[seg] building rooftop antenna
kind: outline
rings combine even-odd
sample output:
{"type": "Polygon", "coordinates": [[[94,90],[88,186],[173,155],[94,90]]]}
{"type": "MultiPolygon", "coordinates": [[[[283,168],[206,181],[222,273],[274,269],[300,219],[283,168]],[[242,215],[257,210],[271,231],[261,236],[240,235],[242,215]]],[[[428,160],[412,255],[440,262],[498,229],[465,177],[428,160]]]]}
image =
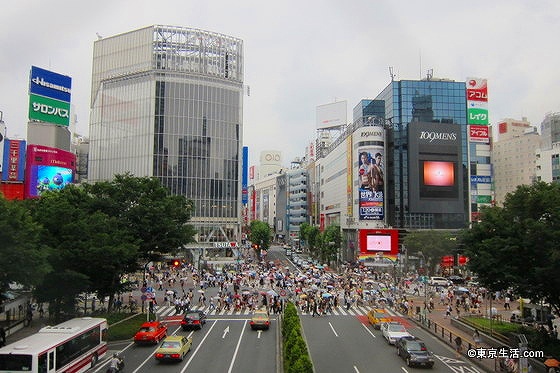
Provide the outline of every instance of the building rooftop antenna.
{"type": "Polygon", "coordinates": [[[389,72],[391,80],[392,81],[394,81],[395,75],[393,72],[393,67],[391,66],[389,66],[389,72]]]}

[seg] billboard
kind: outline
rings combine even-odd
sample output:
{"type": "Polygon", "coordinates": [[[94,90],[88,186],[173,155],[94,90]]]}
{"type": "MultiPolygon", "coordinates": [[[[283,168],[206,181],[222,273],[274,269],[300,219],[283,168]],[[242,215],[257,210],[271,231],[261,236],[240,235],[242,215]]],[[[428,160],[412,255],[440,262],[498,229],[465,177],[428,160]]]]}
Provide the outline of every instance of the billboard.
{"type": "Polygon", "coordinates": [[[70,116],[71,86],[71,78],[67,76],[36,67],[32,66],[30,74],[29,97],[29,109],[28,114],[30,120],[36,120],[65,126],[69,126],[70,116]]]}
{"type": "Polygon", "coordinates": [[[462,139],[460,125],[452,124],[425,122],[411,122],[408,127],[409,147],[409,211],[417,213],[435,213],[443,211],[450,213],[463,213],[465,208],[462,197],[463,193],[463,165],[461,159],[461,149],[462,139]]]}
{"type": "Polygon", "coordinates": [[[470,125],[469,128],[469,139],[471,142],[488,143],[489,143],[489,130],[488,126],[480,125],[470,125]]]}
{"type": "Polygon", "coordinates": [[[29,107],[28,116],[30,120],[36,120],[65,126],[69,126],[70,116],[70,105],[71,104],[36,95],[30,94],[29,101],[29,107]]]}
{"type": "Polygon", "coordinates": [[[4,139],[5,144],[4,145],[3,162],[4,166],[2,174],[2,181],[15,182],[23,182],[24,178],[26,146],[26,142],[22,140],[16,140],[4,139]]]}
{"type": "Polygon", "coordinates": [[[38,197],[44,192],[48,190],[56,190],[64,188],[65,186],[74,182],[74,178],[76,167],[76,156],[72,153],[60,149],[37,145],[29,145],[27,149],[27,154],[25,176],[25,198],[31,198],[38,197]]]}
{"type": "Polygon", "coordinates": [[[357,157],[355,173],[357,182],[358,204],[358,212],[359,220],[384,220],[385,216],[384,205],[385,183],[384,184],[385,172],[385,130],[380,127],[361,127],[354,132],[352,136],[354,144],[355,153],[357,157]]]}
{"type": "Polygon", "coordinates": [[[340,101],[338,102],[317,106],[316,111],[316,129],[326,129],[336,127],[347,124],[347,101],[340,101]]]}
{"type": "Polygon", "coordinates": [[[398,248],[398,230],[394,229],[359,229],[359,248],[361,257],[382,256],[396,259],[399,251],[398,248]]]}
{"type": "Polygon", "coordinates": [[[242,164],[242,204],[245,205],[248,203],[248,147],[244,145],[242,155],[243,159],[242,164]]]}
{"type": "Polygon", "coordinates": [[[6,132],[6,127],[3,123],[0,117],[0,174],[2,173],[3,169],[2,170],[4,159],[4,148],[6,132]]]}
{"type": "Polygon", "coordinates": [[[71,101],[71,77],[52,72],[32,65],[30,77],[30,86],[29,93],[68,103],[71,101]]]}
{"type": "Polygon", "coordinates": [[[488,108],[488,100],[487,79],[469,78],[467,82],[466,94],[467,98],[467,106],[468,124],[479,125],[489,125],[488,108]]]}

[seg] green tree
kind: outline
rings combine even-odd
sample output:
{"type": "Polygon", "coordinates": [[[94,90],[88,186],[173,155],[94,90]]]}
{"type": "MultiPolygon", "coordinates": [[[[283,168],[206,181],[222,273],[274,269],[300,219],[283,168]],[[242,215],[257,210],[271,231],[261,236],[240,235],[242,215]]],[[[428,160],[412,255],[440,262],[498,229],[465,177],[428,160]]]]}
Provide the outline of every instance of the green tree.
{"type": "Polygon", "coordinates": [[[472,228],[463,230],[461,238],[465,253],[469,259],[468,266],[477,274],[482,285],[492,290],[500,290],[512,287],[518,295],[537,301],[543,300],[551,305],[556,311],[560,311],[560,278],[557,274],[560,263],[560,184],[539,182],[532,185],[519,186],[514,192],[506,195],[503,207],[487,207],[481,213],[480,222],[473,224],[472,228]]]}
{"type": "Polygon", "coordinates": [[[47,192],[31,204],[35,219],[43,226],[42,242],[50,248],[48,260],[52,270],[41,284],[37,286],[36,293],[38,301],[50,302],[51,310],[58,320],[60,312],[73,313],[76,296],[82,292],[96,292],[101,297],[110,296],[109,308],[111,307],[114,294],[122,290],[121,276],[136,269],[138,254],[138,241],[128,229],[125,222],[114,216],[110,216],[96,209],[96,197],[89,194],[82,188],[71,185],[59,191],[47,192]]]}
{"type": "Polygon", "coordinates": [[[140,240],[138,250],[141,257],[148,259],[153,251],[174,252],[185,244],[192,242],[196,232],[192,226],[188,224],[194,208],[193,202],[180,195],[171,195],[168,189],[162,185],[159,179],[152,177],[135,177],[128,173],[123,175],[115,175],[114,180],[83,185],[86,192],[95,196],[95,209],[103,212],[109,216],[117,217],[124,222],[131,234],[140,240]]]}
{"type": "Polygon", "coordinates": [[[27,287],[31,287],[40,283],[43,277],[50,269],[46,260],[48,253],[48,248],[42,244],[40,235],[41,227],[32,218],[24,202],[20,201],[8,201],[0,193],[0,294],[4,294],[9,288],[9,283],[16,283],[27,287]]]}
{"type": "Polygon", "coordinates": [[[425,257],[424,258],[426,262],[425,264],[428,269],[428,273],[434,274],[435,266],[439,263],[442,256],[455,254],[459,242],[456,239],[457,233],[449,231],[425,230],[421,231],[417,231],[409,232],[403,241],[409,256],[425,257]]]}
{"type": "Polygon", "coordinates": [[[339,251],[342,241],[342,237],[341,233],[340,226],[336,225],[330,225],[321,233],[320,238],[320,258],[322,262],[326,262],[330,265],[332,261],[336,261],[337,257],[338,249],[339,251]]]}
{"type": "Polygon", "coordinates": [[[250,241],[254,243],[254,244],[258,244],[260,249],[268,250],[270,246],[271,240],[271,231],[270,226],[266,223],[258,220],[250,221],[250,233],[249,237],[250,241]]]}
{"type": "Polygon", "coordinates": [[[320,231],[318,227],[311,225],[307,223],[302,223],[300,226],[299,236],[300,238],[300,244],[303,239],[303,242],[307,247],[311,255],[316,257],[320,256],[320,231]]]}

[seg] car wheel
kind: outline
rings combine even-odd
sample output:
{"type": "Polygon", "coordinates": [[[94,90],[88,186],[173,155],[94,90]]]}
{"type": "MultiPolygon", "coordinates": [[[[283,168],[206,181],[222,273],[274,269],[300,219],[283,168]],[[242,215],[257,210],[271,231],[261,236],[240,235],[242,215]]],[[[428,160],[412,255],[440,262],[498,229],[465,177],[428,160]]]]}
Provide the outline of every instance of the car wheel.
{"type": "Polygon", "coordinates": [[[411,367],[411,361],[409,356],[408,358],[407,356],[406,361],[407,366],[411,367]]]}
{"type": "Polygon", "coordinates": [[[434,366],[434,364],[431,364],[428,366],[431,370],[434,366]]]}

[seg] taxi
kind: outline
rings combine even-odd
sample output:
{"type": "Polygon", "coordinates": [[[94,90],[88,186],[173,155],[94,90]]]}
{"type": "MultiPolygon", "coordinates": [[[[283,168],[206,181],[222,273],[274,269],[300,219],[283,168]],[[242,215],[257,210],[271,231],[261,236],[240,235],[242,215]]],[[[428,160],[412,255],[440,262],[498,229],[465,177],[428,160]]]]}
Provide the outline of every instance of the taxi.
{"type": "Polygon", "coordinates": [[[161,361],[182,361],[187,353],[191,350],[192,346],[192,337],[181,336],[177,335],[173,335],[165,338],[159,347],[155,352],[154,356],[156,360],[161,361]]]}
{"type": "Polygon", "coordinates": [[[267,311],[263,310],[256,310],[253,314],[250,323],[251,330],[260,329],[268,330],[270,326],[270,318],[267,311]]]}
{"type": "Polygon", "coordinates": [[[167,334],[167,326],[159,321],[144,322],[134,336],[134,342],[138,344],[141,343],[150,343],[157,344],[161,340],[165,338],[167,334]]]}
{"type": "Polygon", "coordinates": [[[367,315],[369,323],[375,328],[373,329],[380,329],[381,324],[384,323],[392,321],[392,319],[385,309],[378,308],[374,308],[369,311],[367,315]]]}

